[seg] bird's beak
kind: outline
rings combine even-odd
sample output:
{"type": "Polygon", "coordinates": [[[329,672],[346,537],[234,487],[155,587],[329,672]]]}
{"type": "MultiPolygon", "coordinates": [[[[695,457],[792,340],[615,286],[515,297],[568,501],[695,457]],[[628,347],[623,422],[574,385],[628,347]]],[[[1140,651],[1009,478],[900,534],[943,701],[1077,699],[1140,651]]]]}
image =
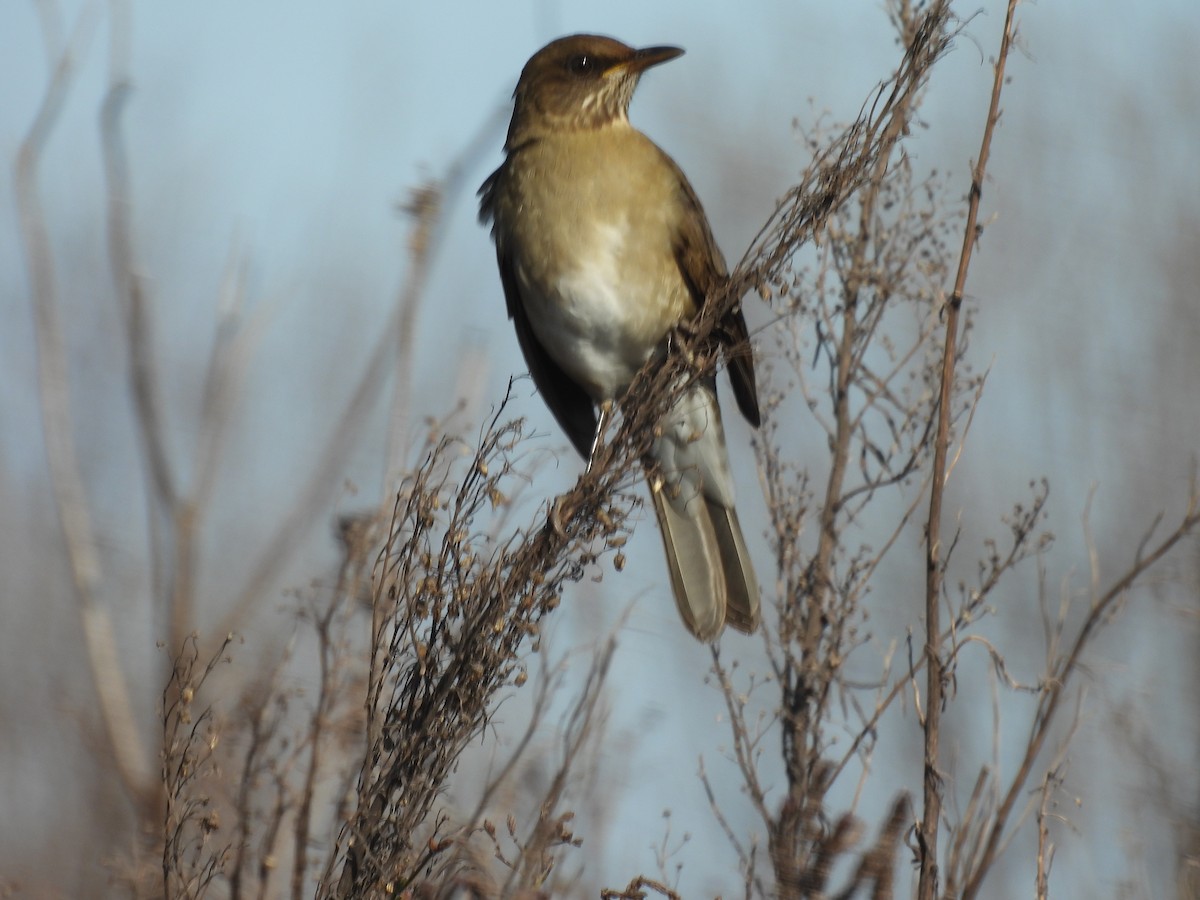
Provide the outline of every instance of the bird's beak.
{"type": "Polygon", "coordinates": [[[670,46],[657,46],[635,50],[630,57],[610,67],[605,74],[638,74],[654,66],[671,60],[683,55],[685,51],[681,48],[670,46]]]}

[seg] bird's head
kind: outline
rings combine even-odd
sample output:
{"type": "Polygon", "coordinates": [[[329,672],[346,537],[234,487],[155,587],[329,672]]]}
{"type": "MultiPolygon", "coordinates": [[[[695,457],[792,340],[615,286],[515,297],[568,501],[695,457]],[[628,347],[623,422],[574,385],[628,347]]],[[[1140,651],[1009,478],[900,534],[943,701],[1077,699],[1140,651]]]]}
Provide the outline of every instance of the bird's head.
{"type": "Polygon", "coordinates": [[[627,120],[628,108],[640,76],[646,69],[682,55],[682,49],[670,45],[636,49],[612,38],[593,35],[574,35],[555,40],[534,54],[524,67],[514,94],[515,107],[508,142],[510,147],[521,140],[550,130],[571,129],[593,129],[627,120]]]}

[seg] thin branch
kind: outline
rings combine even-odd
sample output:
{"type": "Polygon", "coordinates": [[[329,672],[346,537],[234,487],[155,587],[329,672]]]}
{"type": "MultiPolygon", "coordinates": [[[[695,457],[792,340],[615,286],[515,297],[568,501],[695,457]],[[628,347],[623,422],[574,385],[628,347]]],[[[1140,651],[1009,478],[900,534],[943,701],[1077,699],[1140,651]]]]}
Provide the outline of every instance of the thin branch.
{"type": "Polygon", "coordinates": [[[15,191],[30,282],[37,350],[39,400],[50,479],[78,605],[89,664],[107,744],[124,791],[140,808],[153,794],[147,782],[152,768],[140,737],[110,615],[96,594],[102,567],[73,431],[67,351],[60,316],[54,259],[38,188],[39,164],[72,86],[78,67],[97,29],[99,6],[91,2],[82,9],[65,49],[54,65],[53,75],[29,129],[19,147],[14,170],[15,191]]]}
{"type": "Polygon", "coordinates": [[[604,900],[646,900],[646,890],[650,890],[670,900],[682,900],[682,896],[661,882],[644,876],[636,876],[625,888],[620,890],[608,888],[601,890],[600,897],[604,900]]]}
{"type": "Polygon", "coordinates": [[[940,609],[944,568],[941,540],[943,495],[947,476],[947,459],[950,442],[949,435],[958,348],[959,319],[972,252],[978,237],[976,226],[992,136],[1000,115],[1000,101],[1007,58],[1014,31],[1015,12],[1018,0],[1009,0],[999,53],[995,64],[992,96],[978,159],[974,167],[961,253],[953,290],[946,311],[946,324],[929,511],[926,536],[926,581],[925,604],[926,626],[926,713],[924,725],[923,810],[919,838],[921,865],[917,897],[921,900],[934,900],[938,892],[938,831],[941,814],[942,783],[939,768],[940,720],[943,700],[944,676],[940,645],[935,643],[940,634],[940,609]]]}
{"type": "MultiPolygon", "coordinates": [[[[479,151],[480,138],[491,126],[490,119],[447,171],[447,177],[438,185],[430,188],[419,208],[412,239],[413,255],[407,285],[378,336],[363,373],[338,421],[333,426],[317,465],[306,484],[296,492],[297,499],[258,558],[251,575],[232,607],[228,610],[214,633],[220,635],[240,626],[315,521],[318,513],[340,486],[336,475],[359,435],[359,431],[386,382],[389,366],[397,365],[395,354],[399,346],[402,355],[412,359],[411,332],[421,288],[444,233],[442,211],[453,207],[462,188],[466,161],[479,151]]],[[[410,388],[405,359],[400,359],[394,396],[388,453],[387,487],[382,501],[385,507],[391,507],[392,480],[400,470],[397,462],[405,451],[404,426],[399,420],[408,418],[406,394],[410,388]]]]}
{"type": "MultiPolygon", "coordinates": [[[[152,315],[153,305],[135,265],[131,232],[131,196],[128,165],[121,128],[121,117],[133,89],[123,72],[115,68],[101,110],[100,121],[101,143],[107,180],[109,260],[126,332],[129,383],[133,394],[140,449],[145,459],[151,497],[163,507],[170,508],[176,500],[177,490],[164,442],[158,389],[160,380],[154,364],[152,315]]],[[[114,25],[114,44],[119,41],[114,25]]]]}
{"type": "Polygon", "coordinates": [[[1141,550],[1129,569],[1100,596],[1096,598],[1079,632],[1066,655],[1060,658],[1047,674],[1047,684],[1038,705],[1023,758],[1011,785],[1000,803],[989,829],[986,844],[980,860],[962,894],[964,900],[970,900],[979,895],[985,876],[1000,854],[1009,819],[1031,773],[1035,762],[1049,734],[1071,678],[1080,667],[1083,653],[1102,626],[1110,619],[1113,609],[1128,593],[1139,579],[1177,544],[1200,527],[1200,495],[1194,482],[1190,488],[1188,508],[1172,533],[1147,552],[1141,550]]]}
{"type": "Polygon", "coordinates": [[[405,457],[409,449],[408,431],[411,421],[412,374],[416,358],[417,317],[431,268],[443,243],[448,220],[442,211],[454,208],[466,185],[466,179],[482,156],[489,150],[494,136],[502,132],[504,120],[509,114],[508,104],[500,104],[494,113],[483,122],[461,152],[454,158],[441,178],[414,192],[403,208],[417,223],[409,240],[410,269],[396,300],[399,317],[394,335],[398,341],[382,492],[385,497],[393,496],[405,469],[405,457]]]}

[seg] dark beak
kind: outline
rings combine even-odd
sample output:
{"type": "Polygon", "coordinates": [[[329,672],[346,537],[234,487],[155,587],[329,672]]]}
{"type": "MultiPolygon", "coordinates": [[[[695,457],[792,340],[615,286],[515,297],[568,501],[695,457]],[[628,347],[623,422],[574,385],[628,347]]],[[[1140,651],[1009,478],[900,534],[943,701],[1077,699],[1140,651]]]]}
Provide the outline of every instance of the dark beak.
{"type": "Polygon", "coordinates": [[[626,60],[613,67],[628,73],[640,73],[652,67],[676,58],[684,54],[684,49],[671,46],[657,46],[637,50],[626,60]]]}

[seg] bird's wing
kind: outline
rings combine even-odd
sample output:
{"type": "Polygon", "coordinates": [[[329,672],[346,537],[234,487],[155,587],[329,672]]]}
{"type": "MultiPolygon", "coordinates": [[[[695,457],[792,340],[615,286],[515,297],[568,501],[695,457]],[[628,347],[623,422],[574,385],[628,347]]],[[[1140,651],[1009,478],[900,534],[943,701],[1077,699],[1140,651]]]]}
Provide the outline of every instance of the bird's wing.
{"type": "Polygon", "coordinates": [[[753,352],[744,315],[739,303],[718,323],[719,339],[722,343],[732,386],[739,409],[750,424],[757,429],[762,422],[758,403],[753,352]]]}
{"type": "MultiPolygon", "coordinates": [[[[679,227],[674,239],[675,258],[698,310],[702,308],[707,298],[728,279],[726,267],[699,200],[684,174],[670,157],[665,157],[675,170],[686,214],[679,217],[679,227]]],[[[743,313],[739,304],[727,313],[717,325],[717,336],[725,353],[730,377],[736,400],[743,415],[756,428],[761,422],[756,387],[753,354],[743,313]]]]}
{"type": "MultiPolygon", "coordinates": [[[[521,349],[536,387],[558,423],[566,433],[572,444],[584,459],[589,458],[597,422],[595,408],[588,394],[559,367],[541,345],[533,330],[521,296],[512,258],[493,228],[497,252],[497,259],[509,317],[513,322],[521,349]]],[[[499,169],[484,182],[480,190],[480,220],[486,222],[494,219],[493,197],[499,169]]]]}

